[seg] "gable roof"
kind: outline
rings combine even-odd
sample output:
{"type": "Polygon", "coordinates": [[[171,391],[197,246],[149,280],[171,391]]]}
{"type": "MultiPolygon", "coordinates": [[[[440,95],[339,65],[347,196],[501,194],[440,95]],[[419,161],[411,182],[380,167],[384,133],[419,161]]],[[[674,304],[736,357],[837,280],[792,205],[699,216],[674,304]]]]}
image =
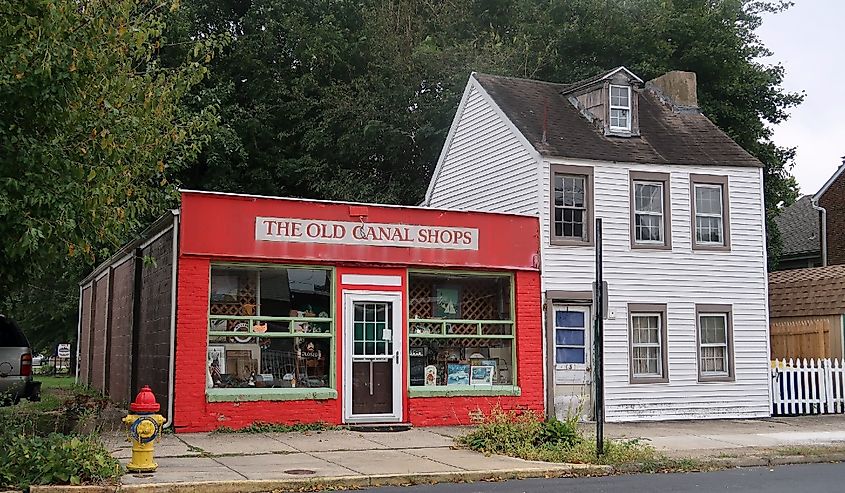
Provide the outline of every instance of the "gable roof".
{"type": "Polygon", "coordinates": [[[800,198],[793,204],[786,208],[774,219],[780,233],[782,244],[782,255],[789,256],[808,254],[820,254],[821,249],[820,242],[820,222],[819,213],[812,206],[812,196],[807,195],[800,198]]]}
{"type": "Polygon", "coordinates": [[[836,265],[832,266],[771,272],[769,275],[769,304],[771,317],[818,316],[840,315],[845,314],[845,265],[836,265]]]}
{"type": "Polygon", "coordinates": [[[715,165],[761,167],[761,163],[742,148],[698,111],[677,112],[650,90],[641,91],[639,99],[639,126],[641,136],[628,138],[605,136],[602,130],[589,122],[563,93],[585,83],[563,84],[481,74],[472,74],[496,104],[538,152],[545,156],[607,161],[652,164],[715,165]],[[546,138],[543,142],[544,119],[546,138]]]}

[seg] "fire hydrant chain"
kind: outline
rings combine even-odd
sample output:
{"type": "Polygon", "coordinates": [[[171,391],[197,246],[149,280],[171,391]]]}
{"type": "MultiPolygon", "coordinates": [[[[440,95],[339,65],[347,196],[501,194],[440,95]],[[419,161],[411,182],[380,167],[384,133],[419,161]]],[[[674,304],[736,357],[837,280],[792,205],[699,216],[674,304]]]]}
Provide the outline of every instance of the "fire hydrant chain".
{"type": "Polygon", "coordinates": [[[144,386],[138,394],[134,402],[129,405],[130,413],[122,421],[128,426],[127,433],[132,445],[132,457],[126,469],[131,472],[154,472],[158,465],[153,461],[154,449],[154,442],[160,440],[162,432],[162,426],[165,420],[158,412],[160,408],[149,386],[144,386]]]}

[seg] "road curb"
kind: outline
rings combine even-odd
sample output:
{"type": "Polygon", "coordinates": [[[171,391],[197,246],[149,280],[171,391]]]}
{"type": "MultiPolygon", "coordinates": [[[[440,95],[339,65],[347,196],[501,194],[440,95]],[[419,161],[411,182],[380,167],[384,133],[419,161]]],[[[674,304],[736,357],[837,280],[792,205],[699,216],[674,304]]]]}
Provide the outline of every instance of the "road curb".
{"type": "Polygon", "coordinates": [[[610,466],[575,464],[563,464],[545,468],[529,468],[482,471],[468,471],[437,473],[389,474],[366,476],[343,476],[300,479],[214,481],[138,484],[132,484],[108,486],[32,486],[29,493],[255,493],[271,491],[314,491],[345,488],[354,489],[383,486],[402,486],[406,485],[487,481],[499,481],[517,479],[570,477],[604,475],[612,474],[614,469],[610,466]]]}

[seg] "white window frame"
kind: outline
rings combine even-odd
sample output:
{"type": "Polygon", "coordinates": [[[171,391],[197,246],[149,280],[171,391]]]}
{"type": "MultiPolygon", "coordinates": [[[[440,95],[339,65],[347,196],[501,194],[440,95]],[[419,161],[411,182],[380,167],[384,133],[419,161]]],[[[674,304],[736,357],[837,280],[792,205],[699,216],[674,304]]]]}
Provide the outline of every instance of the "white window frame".
{"type": "MultiPolygon", "coordinates": [[[[634,379],[655,379],[664,377],[662,344],[664,343],[662,335],[663,313],[659,312],[632,312],[630,316],[631,338],[632,336],[631,345],[632,351],[637,348],[657,348],[657,373],[637,373],[632,367],[631,374],[634,379]],[[633,339],[633,334],[635,330],[633,322],[635,317],[657,317],[657,326],[656,328],[658,343],[636,343],[633,339]]],[[[633,364],[634,359],[633,354],[631,360],[633,364]]]]}
{"type": "Polygon", "coordinates": [[[630,132],[632,123],[632,103],[631,98],[632,94],[630,86],[618,85],[610,85],[608,91],[608,103],[609,107],[608,116],[608,121],[610,130],[615,131],[621,131],[630,132]],[[624,89],[627,93],[628,106],[614,105],[613,102],[612,93],[614,88],[624,89]],[[627,110],[626,126],[622,127],[613,125],[611,115],[614,109],[627,110]]]}
{"type": "Polygon", "coordinates": [[[730,377],[731,359],[729,339],[730,335],[728,314],[720,312],[699,312],[697,321],[698,339],[698,355],[700,372],[700,376],[705,378],[710,377],[730,377]],[[702,343],[702,317],[721,317],[724,323],[723,326],[725,343],[702,343]],[[712,347],[719,348],[724,348],[724,371],[705,371],[703,361],[703,349],[712,347]]]}
{"type": "Polygon", "coordinates": [[[664,198],[665,196],[664,182],[660,181],[640,180],[633,180],[634,185],[634,189],[633,193],[634,197],[634,241],[636,244],[649,245],[662,245],[666,243],[665,220],[665,210],[666,206],[664,198]],[[649,211],[639,211],[636,207],[636,189],[637,185],[657,185],[660,190],[661,212],[657,213],[649,211]],[[637,238],[638,231],[636,219],[637,215],[655,216],[660,218],[659,224],[660,240],[644,240],[637,238]]]}
{"type": "Polygon", "coordinates": [[[701,183],[694,183],[693,188],[693,195],[692,200],[695,201],[695,212],[694,237],[696,245],[719,246],[726,245],[725,231],[724,188],[721,184],[701,183]],[[720,214],[704,213],[701,212],[697,202],[697,189],[704,188],[719,189],[719,194],[720,214]],[[698,217],[707,218],[719,218],[719,229],[721,240],[716,242],[712,241],[703,241],[699,240],[698,229],[699,231],[698,217]]]}

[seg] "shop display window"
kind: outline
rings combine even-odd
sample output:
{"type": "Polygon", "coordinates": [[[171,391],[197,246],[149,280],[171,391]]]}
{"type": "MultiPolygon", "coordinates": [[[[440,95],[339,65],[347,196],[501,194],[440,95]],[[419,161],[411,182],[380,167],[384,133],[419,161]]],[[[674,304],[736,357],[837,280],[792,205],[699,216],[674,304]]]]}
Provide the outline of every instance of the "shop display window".
{"type": "Polygon", "coordinates": [[[332,293],[332,273],[331,269],[304,267],[252,267],[213,265],[211,271],[206,382],[207,388],[334,388],[332,367],[334,328],[332,293]]]}
{"type": "Polygon", "coordinates": [[[410,386],[415,387],[443,387],[515,385],[514,344],[515,331],[511,275],[489,275],[410,273],[409,278],[409,356],[410,386]]]}

